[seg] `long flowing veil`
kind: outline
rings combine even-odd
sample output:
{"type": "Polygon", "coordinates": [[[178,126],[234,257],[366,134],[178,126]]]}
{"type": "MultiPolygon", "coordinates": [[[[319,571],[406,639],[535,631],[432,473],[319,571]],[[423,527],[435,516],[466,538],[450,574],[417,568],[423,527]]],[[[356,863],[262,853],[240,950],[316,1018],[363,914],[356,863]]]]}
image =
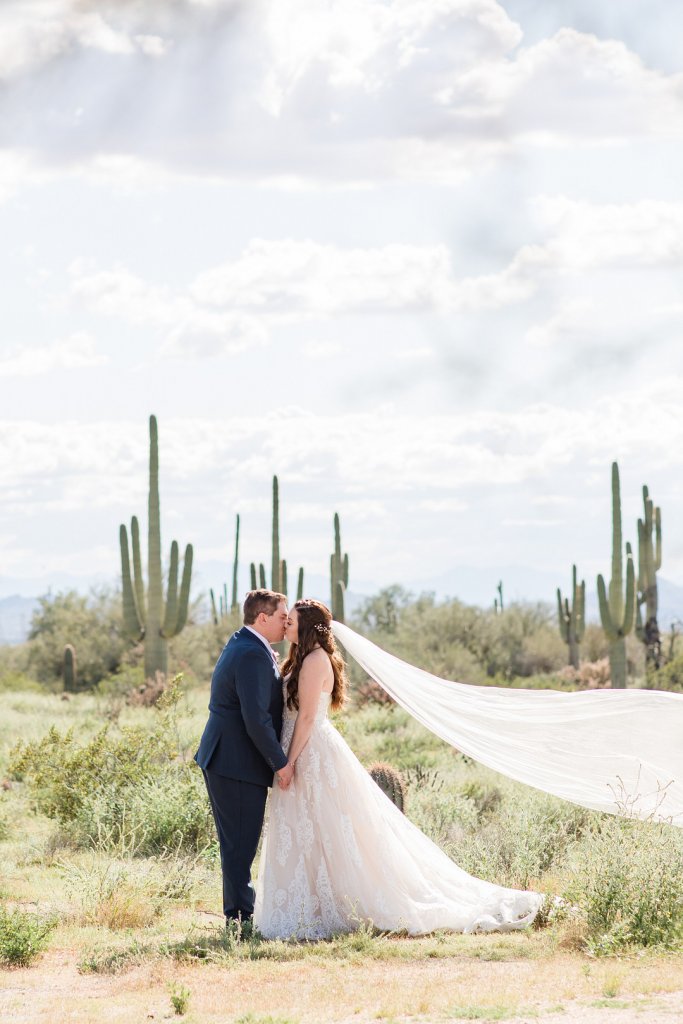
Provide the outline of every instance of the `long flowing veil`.
{"type": "Polygon", "coordinates": [[[645,819],[665,821],[683,828],[683,694],[641,689],[576,691],[536,690],[472,685],[441,679],[388,653],[343,624],[334,621],[333,631],[347,653],[400,705],[436,735],[474,759],[511,778],[588,808],[645,819]]]}

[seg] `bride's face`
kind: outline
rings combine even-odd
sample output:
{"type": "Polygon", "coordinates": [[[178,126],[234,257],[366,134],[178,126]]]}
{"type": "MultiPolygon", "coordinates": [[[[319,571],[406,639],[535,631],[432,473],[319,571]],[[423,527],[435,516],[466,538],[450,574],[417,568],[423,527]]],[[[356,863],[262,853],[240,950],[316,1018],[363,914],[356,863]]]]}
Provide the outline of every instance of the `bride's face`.
{"type": "Polygon", "coordinates": [[[285,633],[285,638],[291,643],[298,643],[298,614],[296,609],[292,608],[289,612],[285,633]]]}

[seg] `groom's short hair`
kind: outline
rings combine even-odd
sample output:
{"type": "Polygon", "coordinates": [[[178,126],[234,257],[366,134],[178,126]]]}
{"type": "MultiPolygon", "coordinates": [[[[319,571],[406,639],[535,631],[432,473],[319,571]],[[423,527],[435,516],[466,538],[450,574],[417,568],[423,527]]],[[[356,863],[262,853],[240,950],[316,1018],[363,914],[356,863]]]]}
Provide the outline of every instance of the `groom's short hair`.
{"type": "Polygon", "coordinates": [[[252,625],[256,620],[259,614],[263,612],[267,615],[272,615],[276,610],[278,606],[281,602],[287,602],[286,595],[266,589],[257,589],[249,592],[246,596],[243,607],[243,620],[245,625],[252,625]]]}

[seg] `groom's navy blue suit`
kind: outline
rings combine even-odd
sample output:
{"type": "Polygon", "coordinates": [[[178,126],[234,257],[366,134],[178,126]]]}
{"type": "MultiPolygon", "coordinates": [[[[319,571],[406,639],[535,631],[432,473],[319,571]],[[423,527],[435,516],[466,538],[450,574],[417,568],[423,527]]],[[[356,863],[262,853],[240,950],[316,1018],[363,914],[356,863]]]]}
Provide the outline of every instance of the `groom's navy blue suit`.
{"type": "Polygon", "coordinates": [[[223,907],[226,918],[251,918],[254,906],[254,891],[251,881],[251,866],[255,856],[263,823],[268,786],[272,786],[274,772],[285,766],[287,759],[279,742],[283,712],[282,679],[264,642],[247,628],[242,628],[231,637],[218,659],[212,677],[208,719],[194,759],[202,769],[219,837],[223,882],[223,907]]]}

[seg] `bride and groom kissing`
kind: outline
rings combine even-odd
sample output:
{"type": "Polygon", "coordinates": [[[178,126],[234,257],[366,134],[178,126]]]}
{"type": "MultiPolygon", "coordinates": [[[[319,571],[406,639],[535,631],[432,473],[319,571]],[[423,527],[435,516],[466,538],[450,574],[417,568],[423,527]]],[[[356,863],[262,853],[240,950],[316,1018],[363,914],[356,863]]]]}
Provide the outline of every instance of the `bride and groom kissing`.
{"type": "Polygon", "coordinates": [[[208,718],[195,759],[202,770],[218,835],[223,881],[223,910],[226,920],[250,921],[266,939],[321,939],[369,925],[385,931],[427,934],[440,928],[463,932],[519,929],[532,923],[544,899],[540,893],[501,887],[467,874],[407,818],[379,788],[330,721],[328,710],[340,710],[345,703],[347,684],[344,662],[336,646],[331,613],[323,603],[310,599],[298,600],[289,611],[285,595],[264,589],[248,592],[243,606],[243,627],[228,639],[212,675],[208,718]],[[250,874],[263,826],[269,789],[271,793],[255,893],[250,874]],[[281,669],[271,645],[287,638],[291,648],[281,669]]]}

